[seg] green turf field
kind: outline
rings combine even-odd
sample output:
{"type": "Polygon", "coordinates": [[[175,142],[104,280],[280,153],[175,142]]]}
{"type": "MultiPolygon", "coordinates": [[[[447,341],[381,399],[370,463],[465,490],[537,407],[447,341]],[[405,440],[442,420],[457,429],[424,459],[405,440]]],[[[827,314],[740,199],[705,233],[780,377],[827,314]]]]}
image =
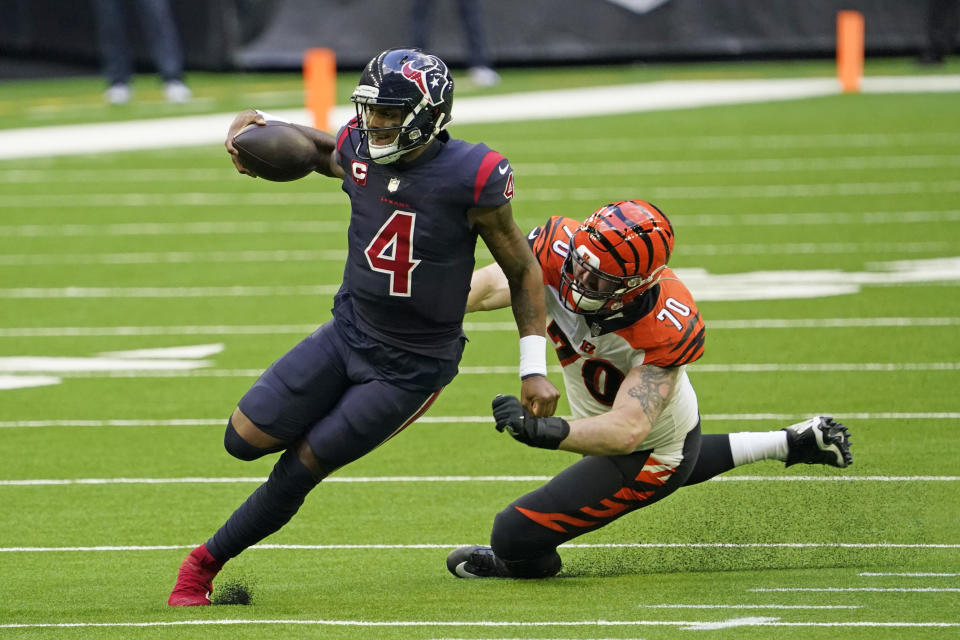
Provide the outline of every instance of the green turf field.
{"type": "MultiPolygon", "coordinates": [[[[705,357],[688,370],[699,395],[705,433],[772,429],[821,412],[837,416],[853,431],[855,464],[846,471],[762,462],[688,489],[561,548],[565,567],[559,577],[541,582],[456,580],[445,571],[444,557],[457,544],[486,543],[493,516],[509,502],[576,459],[570,454],[530,449],[493,430],[488,404],[495,393],[517,391],[515,330],[508,310],[467,317],[470,340],[460,373],[421,422],[318,487],[288,527],[226,565],[218,584],[241,581],[253,588],[253,605],[171,610],[165,603],[184,554],[209,536],[270,471],[272,460],[240,463],[221,449],[224,421],[259,372],[327,317],[344,261],[347,202],[337,183],[318,177],[282,185],[238,176],[220,147],[0,162],[0,383],[9,388],[33,375],[38,386],[0,389],[0,638],[671,638],[954,638],[960,631],[960,511],[958,454],[960,190],[960,94],[947,94],[859,95],[570,120],[452,127],[454,136],[487,143],[510,158],[517,176],[514,211],[525,231],[555,213],[581,218],[607,201],[643,197],[661,206],[674,221],[678,243],[671,266],[709,285],[699,305],[709,327],[705,357]],[[767,300],[741,300],[719,275],[795,271],[794,282],[845,285],[844,294],[785,299],[775,286],[767,300]],[[137,350],[213,345],[164,355],[137,350]],[[95,370],[119,359],[127,370],[95,370]],[[73,365],[72,372],[50,372],[57,363],[73,365]]],[[[555,360],[550,379],[561,384],[555,360]]],[[[491,260],[481,246],[477,263],[491,260]]]]}

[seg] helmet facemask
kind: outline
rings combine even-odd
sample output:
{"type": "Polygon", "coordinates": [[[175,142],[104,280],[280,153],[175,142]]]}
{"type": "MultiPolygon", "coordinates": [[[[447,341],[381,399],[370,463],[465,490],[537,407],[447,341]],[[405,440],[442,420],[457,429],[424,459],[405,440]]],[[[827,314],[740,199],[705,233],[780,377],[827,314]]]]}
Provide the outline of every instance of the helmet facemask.
{"type": "Polygon", "coordinates": [[[569,251],[564,263],[558,292],[565,307],[576,313],[587,315],[609,313],[615,312],[625,306],[624,298],[629,296],[632,301],[659,281],[659,275],[666,265],[660,266],[646,278],[639,276],[620,277],[612,275],[601,270],[599,257],[584,246],[577,247],[571,239],[569,251]],[[588,274],[587,278],[582,277],[584,273],[588,274]]]}
{"type": "Polygon", "coordinates": [[[659,282],[673,250],[673,227],[664,214],[652,204],[638,200],[611,203],[595,211],[570,237],[568,253],[564,262],[558,292],[565,307],[576,313],[588,315],[613,313],[631,304],[659,282]]]}

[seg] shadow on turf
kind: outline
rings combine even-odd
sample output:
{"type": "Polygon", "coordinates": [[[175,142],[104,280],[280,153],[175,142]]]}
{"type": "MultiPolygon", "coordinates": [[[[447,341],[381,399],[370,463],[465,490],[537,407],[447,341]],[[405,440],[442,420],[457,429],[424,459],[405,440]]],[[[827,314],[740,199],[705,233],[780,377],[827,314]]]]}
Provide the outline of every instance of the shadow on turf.
{"type": "Polygon", "coordinates": [[[910,564],[905,549],[859,549],[824,547],[807,549],[771,548],[739,549],[720,549],[712,548],[676,550],[670,549],[613,551],[608,549],[595,552],[584,550],[561,552],[564,557],[564,566],[558,578],[605,577],[653,574],[737,571],[754,571],[823,568],[858,568],[876,566],[901,566],[910,564]]]}

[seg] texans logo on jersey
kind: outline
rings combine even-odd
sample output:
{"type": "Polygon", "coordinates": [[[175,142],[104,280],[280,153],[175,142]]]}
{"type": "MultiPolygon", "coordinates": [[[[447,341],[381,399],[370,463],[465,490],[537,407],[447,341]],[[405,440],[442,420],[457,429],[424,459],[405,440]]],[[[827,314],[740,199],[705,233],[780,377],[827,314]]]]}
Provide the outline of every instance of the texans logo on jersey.
{"type": "Polygon", "coordinates": [[[448,82],[445,66],[434,56],[430,56],[431,62],[427,67],[415,68],[416,61],[409,61],[404,64],[401,70],[404,77],[415,84],[431,106],[435,106],[442,103],[444,91],[448,82]]]}

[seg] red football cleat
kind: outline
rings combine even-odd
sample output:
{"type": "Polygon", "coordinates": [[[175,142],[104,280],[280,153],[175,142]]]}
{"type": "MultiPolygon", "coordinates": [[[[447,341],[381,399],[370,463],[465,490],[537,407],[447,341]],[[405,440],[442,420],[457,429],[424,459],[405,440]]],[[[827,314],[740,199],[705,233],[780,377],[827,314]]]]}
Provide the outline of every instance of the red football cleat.
{"type": "Polygon", "coordinates": [[[210,597],[213,587],[211,582],[223,566],[224,562],[218,561],[210,554],[205,545],[200,545],[189,554],[180,567],[176,584],[168,600],[168,606],[203,606],[211,604],[210,597]]]}

